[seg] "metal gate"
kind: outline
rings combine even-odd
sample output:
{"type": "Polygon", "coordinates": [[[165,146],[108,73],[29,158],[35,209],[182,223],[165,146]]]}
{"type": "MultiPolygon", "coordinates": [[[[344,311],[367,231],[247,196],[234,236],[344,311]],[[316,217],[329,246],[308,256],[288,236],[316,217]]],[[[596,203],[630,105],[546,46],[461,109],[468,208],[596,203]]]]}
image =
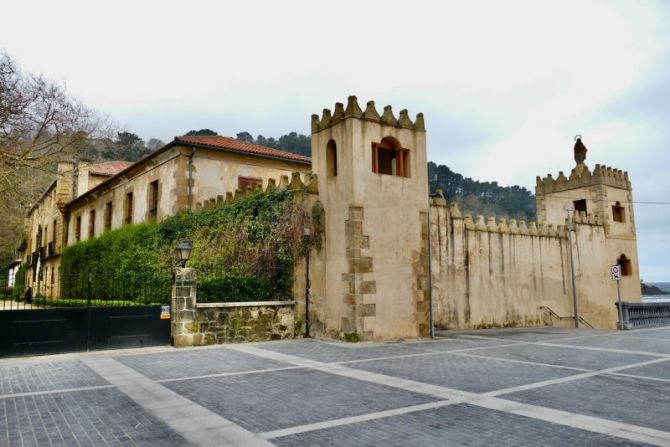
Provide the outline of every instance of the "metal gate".
{"type": "Polygon", "coordinates": [[[58,281],[42,282],[40,278],[26,286],[25,275],[18,275],[11,287],[7,277],[0,278],[0,356],[10,356],[57,353],[118,348],[166,345],[170,343],[170,320],[171,272],[167,270],[148,270],[134,273],[98,273],[90,271],[59,275],[58,281]]]}

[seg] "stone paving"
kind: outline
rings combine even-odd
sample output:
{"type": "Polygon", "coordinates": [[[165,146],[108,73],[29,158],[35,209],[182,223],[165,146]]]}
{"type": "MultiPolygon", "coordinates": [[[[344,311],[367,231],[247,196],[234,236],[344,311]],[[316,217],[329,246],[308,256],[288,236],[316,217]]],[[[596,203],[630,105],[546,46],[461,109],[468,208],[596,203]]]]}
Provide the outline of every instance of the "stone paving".
{"type": "Polygon", "coordinates": [[[347,446],[467,445],[471,446],[670,445],[670,327],[621,332],[613,332],[544,328],[443,332],[436,339],[393,343],[351,344],[310,340],[298,340],[196,348],[153,348],[0,360],[0,446],[240,445],[347,446]]]}

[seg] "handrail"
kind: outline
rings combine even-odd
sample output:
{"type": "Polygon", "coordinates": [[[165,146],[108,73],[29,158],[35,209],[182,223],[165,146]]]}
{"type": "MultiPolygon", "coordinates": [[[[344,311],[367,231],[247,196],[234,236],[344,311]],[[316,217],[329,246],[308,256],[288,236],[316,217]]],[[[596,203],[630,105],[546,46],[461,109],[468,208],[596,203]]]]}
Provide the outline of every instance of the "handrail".
{"type": "MultiPolygon", "coordinates": [[[[549,315],[556,318],[560,320],[574,320],[574,316],[561,316],[558,314],[553,310],[547,306],[541,305],[543,306],[539,306],[539,309],[542,310],[546,311],[549,315]]],[[[596,329],[591,324],[582,317],[580,315],[579,320],[579,321],[583,323],[592,329],[596,329]]]]}

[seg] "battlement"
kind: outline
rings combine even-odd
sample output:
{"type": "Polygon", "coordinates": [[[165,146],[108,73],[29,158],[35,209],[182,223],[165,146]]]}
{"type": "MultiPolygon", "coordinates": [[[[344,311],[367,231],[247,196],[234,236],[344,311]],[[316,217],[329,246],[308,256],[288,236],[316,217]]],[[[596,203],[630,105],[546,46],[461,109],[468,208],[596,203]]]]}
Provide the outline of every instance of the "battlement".
{"type": "MultiPolygon", "coordinates": [[[[279,181],[273,178],[268,179],[268,183],[264,191],[261,192],[266,194],[277,189],[287,189],[295,192],[313,194],[318,194],[318,179],[316,174],[310,173],[304,174],[304,181],[299,172],[293,172],[290,179],[287,175],[280,176],[279,181]]],[[[250,186],[244,191],[237,189],[234,191],[228,191],[225,195],[219,195],[196,203],[195,208],[197,210],[218,206],[224,203],[229,204],[234,202],[240,198],[244,197],[251,193],[261,191],[260,186],[252,187],[250,186]]]]}
{"type": "Polygon", "coordinates": [[[391,105],[385,106],[381,115],[376,110],[374,101],[368,101],[364,112],[360,107],[355,96],[348,96],[346,109],[343,103],[336,103],[333,113],[330,109],[324,109],[320,119],[318,114],[313,114],[311,118],[311,133],[315,134],[336,124],[349,118],[355,118],[380,124],[399,128],[403,128],[421,132],[425,132],[425,127],[424,118],[422,113],[418,113],[414,122],[410,118],[407,109],[400,110],[398,119],[394,116],[391,105]]]}
{"type": "MultiPolygon", "coordinates": [[[[549,237],[567,237],[567,219],[564,225],[554,225],[543,221],[539,222],[502,218],[491,216],[486,218],[482,215],[477,215],[475,218],[469,211],[462,215],[457,202],[448,203],[444,197],[442,191],[439,189],[437,194],[431,197],[430,203],[432,207],[441,207],[448,208],[448,216],[452,219],[462,219],[464,224],[465,229],[473,231],[521,235],[527,235],[549,237]]],[[[571,217],[573,225],[581,225],[604,226],[603,220],[596,214],[588,214],[575,211],[571,217]]]]}
{"type": "Polygon", "coordinates": [[[576,169],[573,169],[569,179],[561,170],[556,178],[549,174],[543,178],[536,176],[536,194],[543,194],[568,190],[596,185],[605,185],[627,190],[631,190],[631,183],[629,179],[628,172],[618,169],[603,165],[597,164],[592,172],[584,165],[579,175],[576,169]]]}

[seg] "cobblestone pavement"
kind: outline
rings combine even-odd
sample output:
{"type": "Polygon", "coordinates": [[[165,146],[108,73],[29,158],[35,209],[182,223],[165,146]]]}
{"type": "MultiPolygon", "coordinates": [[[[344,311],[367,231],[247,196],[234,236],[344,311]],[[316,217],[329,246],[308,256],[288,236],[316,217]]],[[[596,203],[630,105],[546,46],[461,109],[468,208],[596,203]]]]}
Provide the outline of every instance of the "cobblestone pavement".
{"type": "Polygon", "coordinates": [[[0,360],[0,446],[270,445],[293,446],[351,446],[464,445],[473,446],[670,445],[670,327],[621,332],[614,332],[544,328],[443,332],[437,339],[394,343],[350,344],[310,340],[299,340],[183,349],[157,348],[0,360]]]}

